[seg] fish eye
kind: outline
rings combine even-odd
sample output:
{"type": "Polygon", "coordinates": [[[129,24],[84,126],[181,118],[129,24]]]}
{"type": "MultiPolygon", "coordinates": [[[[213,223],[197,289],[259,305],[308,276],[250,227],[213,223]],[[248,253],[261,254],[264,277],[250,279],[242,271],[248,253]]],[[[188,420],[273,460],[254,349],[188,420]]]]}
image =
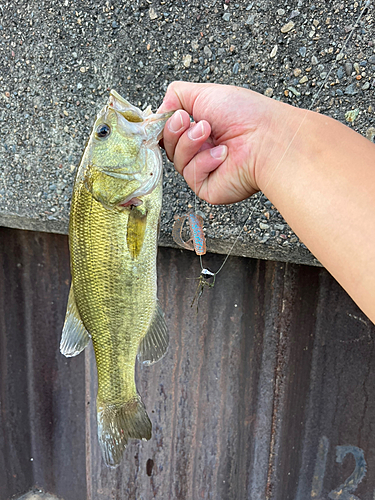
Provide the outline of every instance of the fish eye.
{"type": "Polygon", "coordinates": [[[104,124],[99,125],[96,131],[96,136],[101,139],[109,136],[111,132],[109,125],[108,125],[104,123],[104,124]]]}

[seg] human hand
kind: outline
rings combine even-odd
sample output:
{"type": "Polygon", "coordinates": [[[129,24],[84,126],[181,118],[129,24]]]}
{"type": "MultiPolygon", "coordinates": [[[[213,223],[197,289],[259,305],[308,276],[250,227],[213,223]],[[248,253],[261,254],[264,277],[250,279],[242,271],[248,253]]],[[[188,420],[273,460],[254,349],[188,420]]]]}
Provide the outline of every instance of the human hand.
{"type": "MultiPolygon", "coordinates": [[[[159,113],[179,109],[169,120],[164,129],[164,147],[169,158],[198,196],[212,204],[223,204],[232,203],[245,199],[262,188],[258,181],[258,176],[263,167],[275,163],[280,155],[278,148],[282,131],[286,126],[288,111],[296,109],[246,89],[237,87],[211,84],[198,84],[183,82],[174,82],[169,86],[159,113]],[[188,115],[192,115],[195,123],[191,123],[188,115]]],[[[288,140],[287,133],[284,141],[288,140]]]]}

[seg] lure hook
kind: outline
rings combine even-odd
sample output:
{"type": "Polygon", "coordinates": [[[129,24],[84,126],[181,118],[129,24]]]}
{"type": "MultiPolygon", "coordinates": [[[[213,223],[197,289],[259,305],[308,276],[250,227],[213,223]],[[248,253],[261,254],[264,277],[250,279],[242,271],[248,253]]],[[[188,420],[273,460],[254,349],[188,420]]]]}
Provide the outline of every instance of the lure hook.
{"type": "Polygon", "coordinates": [[[196,300],[197,302],[197,312],[198,314],[198,310],[199,300],[202,295],[205,288],[213,288],[215,284],[216,274],[205,268],[203,268],[201,272],[199,277],[194,279],[199,280],[197,288],[193,299],[191,305],[192,308],[194,304],[196,300]]]}

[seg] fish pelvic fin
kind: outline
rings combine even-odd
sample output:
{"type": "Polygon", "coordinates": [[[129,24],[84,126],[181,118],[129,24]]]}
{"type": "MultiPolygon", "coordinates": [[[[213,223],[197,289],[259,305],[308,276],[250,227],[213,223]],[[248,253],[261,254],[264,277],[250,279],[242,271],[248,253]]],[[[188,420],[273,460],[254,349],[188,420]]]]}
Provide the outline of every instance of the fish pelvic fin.
{"type": "Polygon", "coordinates": [[[140,396],[137,393],[134,398],[121,404],[107,404],[98,402],[97,406],[98,408],[97,418],[98,426],[98,437],[100,446],[105,464],[111,468],[116,468],[119,464],[121,460],[129,438],[147,440],[151,439],[152,425],[140,396]]]}
{"type": "Polygon", "coordinates": [[[73,285],[71,285],[67,306],[67,310],[60,343],[60,352],[67,357],[72,357],[77,355],[84,350],[90,340],[90,336],[83,324],[76,303],[73,289],[73,285]]]}
{"type": "Polygon", "coordinates": [[[138,351],[138,361],[146,365],[150,365],[160,360],[167,353],[169,342],[169,336],[167,326],[164,318],[164,314],[157,300],[155,311],[149,328],[146,334],[140,343],[138,351]]]}

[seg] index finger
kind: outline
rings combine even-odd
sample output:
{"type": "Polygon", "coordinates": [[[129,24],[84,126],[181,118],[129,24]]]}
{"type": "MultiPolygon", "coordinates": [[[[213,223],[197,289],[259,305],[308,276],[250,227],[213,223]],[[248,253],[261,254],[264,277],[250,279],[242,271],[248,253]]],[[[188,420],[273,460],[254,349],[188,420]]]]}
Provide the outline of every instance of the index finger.
{"type": "Polygon", "coordinates": [[[175,81],[169,85],[162,104],[158,110],[158,113],[163,113],[169,111],[180,109],[184,109],[192,116],[194,116],[194,105],[197,98],[203,89],[212,84],[193,83],[180,81],[175,81]]]}

